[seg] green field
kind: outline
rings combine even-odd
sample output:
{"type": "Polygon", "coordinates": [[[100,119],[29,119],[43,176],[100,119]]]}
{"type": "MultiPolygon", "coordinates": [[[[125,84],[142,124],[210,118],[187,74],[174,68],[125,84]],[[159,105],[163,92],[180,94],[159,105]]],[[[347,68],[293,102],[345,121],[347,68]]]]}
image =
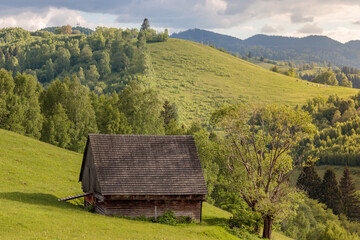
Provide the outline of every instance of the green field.
{"type": "Polygon", "coordinates": [[[161,94],[165,98],[176,103],[184,120],[188,121],[192,119],[207,120],[214,109],[226,103],[235,103],[241,101],[248,101],[266,103],[286,104],[292,106],[305,103],[307,99],[320,95],[325,96],[336,94],[342,97],[348,96],[356,94],[359,90],[340,87],[325,87],[275,73],[210,47],[190,41],[175,39],[170,39],[166,42],[148,44],[153,68],[154,79],[161,94]]]}
{"type": "MultiPolygon", "coordinates": [[[[222,226],[224,222],[231,214],[205,203],[203,207],[203,222],[199,224],[193,224],[173,226],[129,220],[112,217],[107,217],[87,212],[82,206],[81,200],[74,200],[70,202],[58,202],[57,199],[75,194],[81,193],[81,185],[77,182],[82,159],[82,155],[69,151],[10,132],[4,130],[0,130],[0,232],[0,239],[238,239],[226,231],[222,226]]],[[[279,234],[275,233],[274,239],[289,239],[279,234]]]]}

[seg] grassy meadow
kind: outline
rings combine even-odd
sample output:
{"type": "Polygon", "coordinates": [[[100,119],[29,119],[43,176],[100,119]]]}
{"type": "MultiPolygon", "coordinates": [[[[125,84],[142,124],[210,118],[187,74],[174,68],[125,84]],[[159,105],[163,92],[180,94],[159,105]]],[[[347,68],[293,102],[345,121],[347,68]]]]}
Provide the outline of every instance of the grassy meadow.
{"type": "MultiPolygon", "coordinates": [[[[60,202],[56,199],[76,194],[82,193],[78,178],[82,159],[82,155],[4,130],[0,130],[0,146],[1,150],[0,159],[0,239],[140,239],[239,239],[229,233],[222,227],[231,214],[206,203],[203,204],[203,222],[199,224],[186,224],[173,226],[129,220],[119,218],[102,216],[88,212],[82,207],[82,199],[73,200],[69,202],[60,202]]],[[[279,233],[275,233],[273,238],[278,240],[289,239],[279,233]]]]}
{"type": "Polygon", "coordinates": [[[153,70],[153,77],[159,91],[164,98],[176,103],[182,116],[187,123],[192,119],[207,120],[214,109],[226,103],[235,103],[241,101],[247,101],[265,103],[286,104],[292,106],[305,103],[307,99],[320,95],[325,96],[335,94],[344,97],[356,94],[359,90],[341,87],[324,87],[318,84],[312,84],[305,81],[289,77],[273,72],[210,47],[190,41],[175,39],[170,39],[166,42],[148,44],[153,70]]]}

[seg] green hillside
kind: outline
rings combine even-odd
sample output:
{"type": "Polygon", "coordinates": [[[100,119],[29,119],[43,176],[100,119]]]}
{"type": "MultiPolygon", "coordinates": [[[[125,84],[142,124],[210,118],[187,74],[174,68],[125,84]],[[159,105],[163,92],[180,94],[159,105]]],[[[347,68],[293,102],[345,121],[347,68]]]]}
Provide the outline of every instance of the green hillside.
{"type": "Polygon", "coordinates": [[[221,227],[215,225],[223,219],[228,218],[230,214],[205,203],[203,208],[204,223],[200,225],[192,224],[193,225],[172,226],[134,221],[116,218],[106,217],[87,212],[82,208],[80,199],[70,203],[57,201],[57,199],[81,192],[81,186],[77,182],[82,156],[78,154],[7,131],[0,130],[0,146],[1,150],[0,161],[0,220],[1,224],[0,239],[238,239],[228,233],[221,227]]]}
{"type": "Polygon", "coordinates": [[[206,120],[214,108],[225,103],[234,103],[240,101],[247,101],[268,103],[285,104],[293,106],[305,103],[307,99],[320,95],[326,96],[336,94],[342,97],[348,96],[356,94],[359,90],[340,87],[325,87],[275,73],[212,48],[204,45],[188,41],[176,39],[170,39],[166,42],[148,44],[150,52],[154,76],[157,86],[163,97],[175,102],[179,108],[183,118],[189,119],[198,118],[206,120]]]}
{"type": "MultiPolygon", "coordinates": [[[[75,194],[81,193],[81,187],[78,182],[78,175],[82,158],[80,154],[69,151],[10,132],[0,129],[0,220],[1,224],[0,239],[239,239],[228,233],[221,225],[231,214],[205,203],[203,207],[203,223],[173,226],[129,220],[111,217],[107,217],[87,212],[82,206],[82,200],[74,200],[70,202],[58,202],[57,199],[75,194]]],[[[279,234],[275,233],[275,239],[289,239],[279,234]]]]}

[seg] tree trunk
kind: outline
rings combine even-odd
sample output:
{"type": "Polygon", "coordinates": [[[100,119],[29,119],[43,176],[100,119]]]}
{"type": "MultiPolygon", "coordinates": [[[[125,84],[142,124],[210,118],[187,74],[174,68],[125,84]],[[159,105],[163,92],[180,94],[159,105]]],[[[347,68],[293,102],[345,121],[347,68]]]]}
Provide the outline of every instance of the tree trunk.
{"type": "Polygon", "coordinates": [[[263,218],[264,222],[263,234],[263,238],[270,239],[271,237],[273,221],[272,216],[268,215],[263,218]]]}

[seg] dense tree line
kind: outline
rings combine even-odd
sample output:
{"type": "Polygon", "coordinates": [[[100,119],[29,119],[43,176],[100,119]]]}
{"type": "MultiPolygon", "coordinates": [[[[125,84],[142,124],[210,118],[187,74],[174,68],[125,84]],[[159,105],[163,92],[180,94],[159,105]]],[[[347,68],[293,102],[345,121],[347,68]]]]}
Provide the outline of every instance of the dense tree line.
{"type": "Polygon", "coordinates": [[[336,96],[331,96],[328,98],[317,97],[308,101],[302,108],[310,113],[313,118],[313,123],[317,126],[318,130],[314,137],[303,140],[300,144],[300,148],[299,153],[303,154],[306,156],[315,156],[319,158],[317,163],[320,164],[359,166],[360,164],[360,150],[359,146],[360,140],[360,120],[359,116],[360,108],[360,96],[359,94],[348,99],[342,99],[336,96]]]}
{"type": "Polygon", "coordinates": [[[75,35],[66,35],[72,33],[71,26],[64,26],[59,29],[63,35],[58,35],[44,31],[40,31],[32,33],[18,28],[4,29],[0,31],[0,43],[4,43],[0,48],[0,67],[13,72],[14,77],[18,72],[22,73],[25,72],[34,75],[45,87],[57,78],[69,77],[75,73],[78,74],[82,84],[88,86],[91,90],[95,90],[99,93],[109,93],[122,90],[127,83],[132,80],[138,80],[142,78],[149,67],[147,60],[146,42],[166,41],[168,37],[167,29],[164,33],[157,33],[151,28],[139,30],[135,29],[126,29],[126,30],[111,28],[98,27],[94,33],[90,35],[79,34],[75,35]]]}
{"type": "Polygon", "coordinates": [[[344,66],[339,69],[336,69],[332,72],[330,66],[327,71],[316,73],[311,73],[299,74],[300,78],[304,80],[320,83],[329,85],[333,85],[338,86],[336,85],[347,87],[360,88],[360,70],[356,68],[344,66]]]}
{"type": "Polygon", "coordinates": [[[45,90],[33,75],[27,74],[19,74],[13,77],[11,72],[1,69],[0,74],[0,127],[9,130],[33,137],[58,146],[76,151],[82,151],[84,147],[88,133],[131,134],[188,134],[187,130],[179,125],[177,118],[176,106],[167,101],[163,104],[154,89],[146,88],[139,82],[132,81],[119,93],[114,92],[110,95],[98,94],[81,84],[80,78],[75,74],[71,77],[65,77],[61,80],[57,79],[50,84],[45,90]]]}
{"type": "Polygon", "coordinates": [[[360,221],[360,199],[356,195],[355,185],[353,181],[348,167],[345,168],[343,175],[341,179],[340,184],[337,181],[335,171],[331,168],[326,170],[322,182],[318,174],[315,165],[311,163],[303,167],[302,171],[297,181],[297,187],[301,189],[307,193],[310,198],[318,200],[323,203],[328,207],[333,210],[334,214],[345,214],[349,219],[360,221]]]}
{"type": "MultiPolygon", "coordinates": [[[[71,27],[71,33],[74,34],[81,34],[90,35],[94,33],[95,32],[91,29],[84,27],[79,26],[73,27],[69,26],[71,27]]],[[[49,27],[38,30],[40,31],[45,31],[53,33],[55,33],[64,26],[60,26],[56,27],[49,27]]],[[[60,31],[60,33],[64,33],[62,32],[60,31]]],[[[65,25],[68,26],[70,25],[65,25]]]]}

